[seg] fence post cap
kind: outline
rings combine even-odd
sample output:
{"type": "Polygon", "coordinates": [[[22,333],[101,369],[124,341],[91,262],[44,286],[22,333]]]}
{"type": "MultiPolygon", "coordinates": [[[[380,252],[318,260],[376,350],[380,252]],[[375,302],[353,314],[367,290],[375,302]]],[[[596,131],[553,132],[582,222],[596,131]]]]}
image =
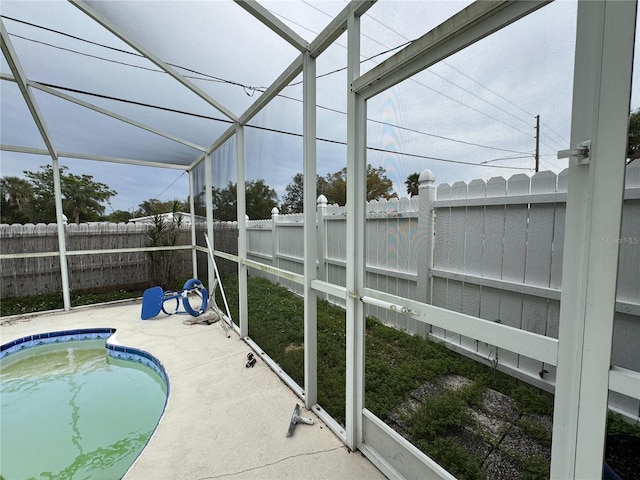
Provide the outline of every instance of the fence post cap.
{"type": "Polygon", "coordinates": [[[418,181],[420,184],[430,182],[435,182],[435,176],[431,170],[427,169],[426,169],[421,172],[419,176],[418,181]]]}
{"type": "Polygon", "coordinates": [[[328,202],[328,201],[325,195],[321,194],[317,199],[317,206],[322,207],[323,207],[327,206],[328,202]]]}
{"type": "Polygon", "coordinates": [[[279,214],[279,210],[278,208],[274,206],[271,211],[271,216],[275,216],[279,214]]]}

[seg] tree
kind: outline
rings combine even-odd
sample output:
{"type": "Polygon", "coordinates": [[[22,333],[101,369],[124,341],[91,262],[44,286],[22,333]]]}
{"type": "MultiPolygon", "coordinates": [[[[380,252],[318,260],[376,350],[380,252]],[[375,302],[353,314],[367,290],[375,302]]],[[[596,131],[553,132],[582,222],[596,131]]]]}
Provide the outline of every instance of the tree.
{"type": "Polygon", "coordinates": [[[106,220],[110,222],[119,223],[126,223],[133,217],[131,213],[132,212],[120,210],[115,210],[110,214],[106,216],[106,220]]]}
{"type": "MultiPolygon", "coordinates": [[[[292,182],[285,187],[286,193],[283,198],[283,202],[280,209],[282,213],[303,213],[303,187],[304,177],[302,173],[297,173],[293,178],[292,182]]],[[[317,198],[324,190],[326,186],[326,180],[322,177],[316,174],[316,187],[315,198],[317,198]]]]}
{"type": "Polygon", "coordinates": [[[262,219],[271,218],[271,210],[278,205],[278,197],[276,191],[270,187],[261,179],[250,182],[246,184],[246,212],[250,219],[262,219]]]}
{"type": "MultiPolygon", "coordinates": [[[[346,199],[347,182],[346,175],[346,167],[336,172],[327,174],[326,177],[316,176],[316,197],[322,194],[326,196],[328,203],[333,204],[346,205],[346,199]]],[[[367,201],[376,200],[383,198],[388,199],[393,198],[397,198],[397,194],[393,190],[393,183],[386,175],[386,170],[382,167],[374,168],[370,163],[367,167],[367,201]]],[[[282,208],[283,213],[298,213],[302,212],[303,194],[303,173],[298,173],[293,178],[292,182],[287,185],[282,208]]]]}
{"type": "Polygon", "coordinates": [[[190,208],[188,199],[183,201],[184,200],[175,199],[167,201],[161,201],[155,198],[151,198],[140,203],[137,210],[134,213],[134,217],[140,217],[151,216],[164,213],[175,212],[188,212],[190,208]]]}
{"type": "MultiPolygon", "coordinates": [[[[98,220],[106,209],[102,204],[118,193],[110,189],[106,184],[95,181],[91,175],[81,175],[67,174],[68,167],[62,166],[60,170],[60,176],[63,205],[63,211],[68,218],[73,218],[76,223],[80,223],[81,218],[85,220],[98,220]]],[[[33,205],[31,222],[54,222],[56,218],[55,210],[53,172],[53,167],[49,165],[40,166],[41,171],[34,172],[30,171],[24,171],[32,186],[34,196],[32,200],[33,205]]]]}
{"type": "Polygon", "coordinates": [[[64,181],[61,177],[63,198],[63,209],[71,213],[70,218],[73,218],[76,224],[80,224],[80,217],[82,214],[85,220],[96,220],[104,213],[105,208],[101,203],[108,201],[116,192],[112,190],[105,184],[93,181],[93,177],[85,174],[78,176],[73,174],[65,175],[64,181]]]}
{"type": "Polygon", "coordinates": [[[9,224],[16,223],[29,223],[31,204],[34,194],[30,183],[24,179],[12,176],[7,176],[0,179],[0,222],[9,224]]]}
{"type": "Polygon", "coordinates": [[[329,204],[334,204],[345,205],[346,203],[347,190],[346,167],[336,172],[327,174],[324,178],[324,182],[322,186],[322,193],[327,199],[329,204]]]}
{"type": "MultiPolygon", "coordinates": [[[[195,215],[206,216],[206,211],[205,192],[201,192],[194,196],[194,211],[195,215]]],[[[187,203],[189,203],[190,198],[189,196],[187,203]]]]}
{"type": "MultiPolygon", "coordinates": [[[[368,163],[367,167],[366,198],[367,201],[378,200],[382,198],[386,199],[397,198],[397,194],[393,190],[393,182],[386,175],[386,170],[382,167],[374,167],[368,163]]],[[[342,205],[346,205],[347,173],[346,168],[337,172],[329,174],[324,177],[324,183],[319,185],[319,189],[327,198],[329,203],[335,203],[342,205]]]]}
{"type": "Polygon", "coordinates": [[[382,167],[373,168],[370,164],[367,167],[367,201],[378,200],[382,198],[386,199],[397,198],[397,193],[393,192],[393,181],[386,176],[386,170],[382,167]]]}
{"type": "Polygon", "coordinates": [[[420,174],[416,172],[409,175],[404,183],[405,183],[406,187],[407,194],[411,197],[419,195],[419,182],[418,182],[420,174]]]}
{"type": "Polygon", "coordinates": [[[222,221],[233,221],[237,219],[237,192],[235,183],[229,182],[226,188],[222,189],[213,187],[212,192],[212,197],[213,213],[214,219],[222,221]]]}
{"type": "MultiPolygon", "coordinates": [[[[274,189],[268,186],[263,179],[259,179],[245,183],[246,207],[246,214],[253,219],[266,219],[271,217],[271,209],[278,204],[278,196],[274,189]]],[[[229,182],[227,186],[223,189],[213,187],[212,196],[214,215],[215,220],[228,221],[235,221],[237,218],[237,189],[235,183],[229,182]]]]}

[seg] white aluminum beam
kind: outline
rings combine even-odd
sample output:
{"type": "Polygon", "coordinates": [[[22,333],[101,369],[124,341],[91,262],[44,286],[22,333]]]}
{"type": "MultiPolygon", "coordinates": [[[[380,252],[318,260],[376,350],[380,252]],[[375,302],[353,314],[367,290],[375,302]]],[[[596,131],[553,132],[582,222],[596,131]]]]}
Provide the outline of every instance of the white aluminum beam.
{"type": "Polygon", "coordinates": [[[246,259],[241,262],[248,267],[267,273],[271,274],[278,277],[300,285],[304,285],[304,275],[298,274],[262,263],[252,260],[246,259]]]}
{"type": "Polygon", "coordinates": [[[13,76],[13,79],[17,84],[28,108],[48,150],[49,155],[55,160],[57,156],[56,150],[45,122],[35,98],[29,88],[28,84],[28,80],[21,66],[6,29],[0,18],[0,33],[1,39],[0,46],[11,71],[13,76]]]}
{"type": "MultiPolygon", "coordinates": [[[[192,251],[192,278],[198,278],[197,259],[197,252],[195,248],[197,244],[195,209],[195,174],[193,170],[188,171],[189,179],[189,206],[191,222],[191,244],[193,248],[192,251]]],[[[209,285],[210,292],[213,292],[213,286],[209,285]]]]}
{"type": "Polygon", "coordinates": [[[237,118],[236,115],[213,98],[203,90],[178,72],[178,71],[169,65],[139,43],[131,38],[124,32],[83,0],[67,0],[94,20],[137,51],[191,91],[204,100],[230,119],[236,122],[237,118]]]}
{"type": "Polygon", "coordinates": [[[207,148],[207,154],[211,154],[220,147],[233,136],[236,132],[236,125],[232,124],[226,131],[207,148]]]}
{"type": "MultiPolygon", "coordinates": [[[[102,249],[80,250],[73,250],[66,252],[66,256],[94,255],[124,253],[146,253],[152,251],[167,251],[190,250],[194,248],[189,245],[178,245],[176,246],[152,247],[138,247],[124,248],[102,249]]],[[[33,253],[0,254],[0,260],[10,259],[33,258],[42,258],[59,256],[59,252],[37,252],[33,253]]],[[[203,247],[202,251],[207,251],[203,247]]]]}
{"type": "Polygon", "coordinates": [[[359,17],[363,15],[375,4],[377,0],[351,0],[345,7],[320,33],[310,44],[309,50],[312,57],[317,57],[336,40],[342,35],[347,28],[348,21],[352,16],[359,17]]]}
{"type": "Polygon", "coordinates": [[[305,404],[308,409],[317,403],[318,396],[317,385],[317,295],[311,284],[317,277],[317,253],[316,178],[317,174],[316,163],[317,134],[316,121],[316,62],[307,51],[304,55],[303,84],[303,204],[304,226],[304,360],[305,404]]]}
{"type": "Polygon", "coordinates": [[[275,33],[301,52],[305,52],[308,47],[308,42],[255,0],[233,0],[237,4],[252,15],[275,33]]]}
{"type": "Polygon", "coordinates": [[[54,199],[55,205],[58,240],[59,245],[61,274],[63,301],[64,309],[68,312],[71,308],[70,291],[69,280],[69,276],[66,253],[66,247],[65,224],[63,217],[62,192],[61,188],[60,169],[59,161],[58,157],[52,157],[52,163],[54,190],[54,199]]]}
{"type": "MultiPolygon", "coordinates": [[[[158,162],[148,161],[119,157],[114,157],[101,155],[87,154],[75,152],[59,151],[56,154],[61,158],[70,158],[104,162],[126,164],[159,168],[185,170],[189,169],[186,165],[168,164],[158,162]]],[[[48,151],[43,149],[2,144],[0,147],[0,151],[7,151],[11,152],[32,154],[39,155],[49,155],[48,151]]]]}
{"type": "Polygon", "coordinates": [[[368,98],[372,97],[485,37],[525,16],[547,4],[550,0],[536,1],[492,1],[483,0],[475,2],[366,73],[353,81],[352,89],[368,98]]]}
{"type": "Polygon", "coordinates": [[[48,153],[52,159],[54,190],[54,198],[56,214],[57,230],[59,248],[63,301],[64,309],[68,311],[71,307],[69,283],[69,278],[66,255],[66,246],[63,216],[61,186],[58,155],[43,117],[38,106],[35,98],[29,88],[27,78],[19,61],[3,22],[0,19],[0,46],[17,84],[47,148],[48,153]]]}
{"type": "MultiPolygon", "coordinates": [[[[347,107],[347,225],[346,253],[347,257],[346,276],[347,297],[346,302],[346,400],[345,423],[347,446],[355,451],[362,442],[362,414],[364,406],[364,304],[360,301],[361,293],[364,287],[365,267],[365,249],[366,155],[366,102],[363,97],[355,92],[349,92],[347,107]]],[[[360,17],[353,15],[348,19],[348,48],[347,53],[348,83],[359,76],[360,62],[360,17]]]]}
{"type": "Polygon", "coordinates": [[[187,170],[188,166],[173,164],[165,164],[160,162],[156,162],[133,159],[118,157],[114,157],[99,155],[77,153],[73,152],[59,151],[58,153],[59,157],[66,158],[72,158],[96,161],[133,165],[182,170],[187,170]]]}
{"type": "Polygon", "coordinates": [[[246,206],[245,149],[244,126],[236,123],[236,169],[237,181],[236,185],[237,197],[238,251],[238,292],[240,337],[245,338],[249,336],[248,329],[248,280],[247,278],[248,270],[243,261],[247,258],[246,206]]]}
{"type": "MultiPolygon", "coordinates": [[[[207,154],[204,158],[205,194],[205,203],[207,227],[207,234],[211,247],[211,249],[215,251],[215,242],[213,224],[213,209],[212,174],[211,157],[207,154]]],[[[208,284],[212,290],[215,282],[215,270],[213,261],[208,254],[208,284]]]]}
{"type": "Polygon", "coordinates": [[[14,76],[3,72],[0,72],[0,80],[11,81],[15,82],[16,81],[14,76]]]}
{"type": "Polygon", "coordinates": [[[236,125],[232,124],[225,132],[208,147],[205,153],[197,158],[189,167],[189,169],[194,169],[199,164],[204,161],[206,157],[212,153],[220,147],[236,133],[236,125]]]}
{"type": "Polygon", "coordinates": [[[91,103],[82,100],[70,95],[60,92],[55,89],[30,80],[27,84],[31,87],[94,111],[113,118],[163,137],[202,152],[206,152],[206,148],[189,141],[144,124],[91,103]]]}
{"type": "Polygon", "coordinates": [[[11,152],[33,154],[38,155],[42,155],[51,156],[48,150],[39,148],[18,146],[14,145],[2,144],[0,146],[0,151],[6,151],[11,152]]]}
{"type": "Polygon", "coordinates": [[[378,301],[376,305],[386,309],[398,311],[394,306],[405,307],[409,309],[406,315],[420,322],[448,330],[455,333],[467,336],[552,365],[558,365],[558,340],[521,329],[497,323],[462,313],[404,298],[398,296],[368,288],[363,288],[364,302],[373,304],[378,301]]]}
{"type": "Polygon", "coordinates": [[[570,157],[563,266],[563,280],[559,324],[559,345],[552,447],[551,478],[590,478],[602,472],[605,435],[619,246],[618,242],[609,240],[619,238],[622,213],[636,13],[636,2],[578,2],[578,8],[570,148],[590,139],[589,162],[584,162],[577,156],[570,157]]]}

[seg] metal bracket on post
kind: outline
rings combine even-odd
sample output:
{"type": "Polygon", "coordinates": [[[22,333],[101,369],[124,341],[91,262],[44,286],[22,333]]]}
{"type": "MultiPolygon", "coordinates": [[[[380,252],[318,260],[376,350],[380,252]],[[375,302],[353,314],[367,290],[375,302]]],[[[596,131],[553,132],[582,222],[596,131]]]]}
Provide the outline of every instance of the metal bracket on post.
{"type": "Polygon", "coordinates": [[[589,164],[590,160],[591,140],[587,140],[577,145],[575,149],[562,150],[557,152],[557,159],[568,158],[575,158],[579,165],[589,164]]]}

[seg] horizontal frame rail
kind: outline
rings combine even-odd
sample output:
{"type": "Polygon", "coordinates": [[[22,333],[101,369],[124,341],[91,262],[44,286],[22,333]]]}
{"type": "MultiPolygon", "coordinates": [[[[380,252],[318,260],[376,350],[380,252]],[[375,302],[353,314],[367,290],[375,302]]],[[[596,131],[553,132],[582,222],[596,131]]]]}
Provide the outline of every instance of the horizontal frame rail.
{"type": "MultiPolygon", "coordinates": [[[[94,255],[105,254],[130,253],[143,253],[155,251],[193,250],[193,246],[189,245],[182,245],[178,246],[150,247],[123,248],[117,249],[76,250],[68,250],[65,252],[67,256],[94,255]]],[[[32,258],[53,257],[57,257],[61,254],[57,251],[54,252],[22,253],[8,254],[0,254],[0,260],[11,259],[32,258]]]]}
{"type": "Polygon", "coordinates": [[[268,273],[273,274],[281,278],[283,278],[298,284],[303,285],[304,283],[304,275],[298,274],[274,267],[270,266],[257,262],[245,258],[242,262],[245,266],[259,270],[268,273]]]}
{"type": "Polygon", "coordinates": [[[558,351],[558,340],[509,326],[497,323],[416,301],[378,291],[366,287],[363,292],[366,297],[382,302],[379,306],[385,303],[389,305],[389,309],[396,311],[392,306],[406,309],[405,314],[411,318],[423,323],[448,330],[504,349],[519,354],[553,365],[557,365],[558,351]]]}
{"type": "Polygon", "coordinates": [[[374,414],[365,408],[362,412],[363,422],[364,442],[357,446],[388,478],[396,479],[413,478],[424,478],[426,468],[431,474],[427,478],[438,478],[446,480],[456,480],[451,474],[386,424],[374,414]]]}

